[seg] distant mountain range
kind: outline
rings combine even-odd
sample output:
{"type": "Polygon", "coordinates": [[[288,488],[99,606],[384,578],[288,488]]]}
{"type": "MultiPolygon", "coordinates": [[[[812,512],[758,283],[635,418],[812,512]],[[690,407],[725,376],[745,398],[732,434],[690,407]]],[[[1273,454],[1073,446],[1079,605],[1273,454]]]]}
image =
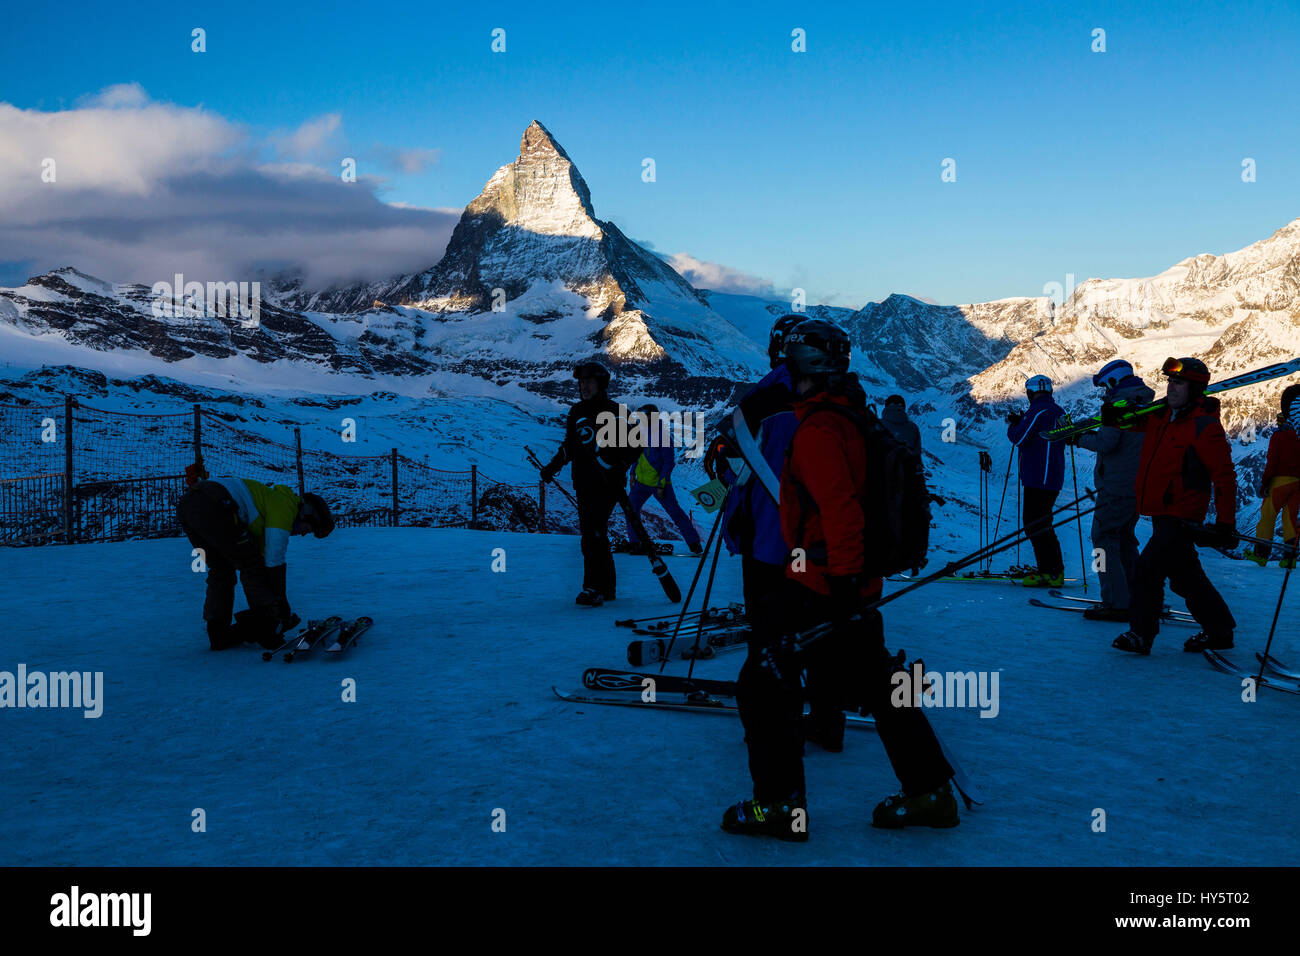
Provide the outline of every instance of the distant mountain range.
{"type": "MultiPolygon", "coordinates": [[[[597,356],[612,363],[621,391],[698,408],[717,407],[766,370],[766,331],[789,303],[696,289],[668,264],[595,215],[590,191],[572,160],[541,122],[525,129],[517,160],[499,168],[463,213],[442,258],[427,270],[381,282],[314,291],[285,276],[263,283],[260,320],[256,327],[217,314],[175,318],[155,316],[149,287],[113,284],[66,267],[31,279],[22,288],[0,289],[0,340],[8,363],[32,368],[47,362],[109,370],[123,369],[186,381],[221,375],[234,389],[299,388],[321,392],[377,390],[455,392],[455,381],[478,380],[476,388],[520,389],[546,401],[571,396],[573,364],[597,356]]],[[[855,345],[855,365],[873,394],[902,391],[927,408],[946,406],[977,420],[989,417],[990,406],[1019,396],[1026,377],[1046,373],[1062,386],[1065,401],[1095,402],[1090,388],[1070,390],[1112,357],[1122,354],[1150,378],[1167,355],[1199,355],[1220,375],[1300,354],[1300,219],[1238,253],[1189,257],[1152,279],[1086,280],[1061,305],[1044,296],[944,307],[897,294],[857,310],[815,306],[807,311],[843,324],[855,345]]],[[[1229,423],[1270,422],[1274,388],[1234,395],[1228,404],[1229,423]]]]}

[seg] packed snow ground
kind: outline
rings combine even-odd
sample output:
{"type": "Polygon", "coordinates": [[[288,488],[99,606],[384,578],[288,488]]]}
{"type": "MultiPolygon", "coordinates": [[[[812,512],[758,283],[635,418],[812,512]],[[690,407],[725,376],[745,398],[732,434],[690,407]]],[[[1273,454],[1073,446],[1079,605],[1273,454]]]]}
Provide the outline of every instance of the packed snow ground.
{"type": "MultiPolygon", "coordinates": [[[[553,697],[551,686],[576,690],[587,666],[622,667],[630,632],[611,622],[670,611],[643,558],[618,555],[619,601],[599,610],[576,609],[581,557],[574,537],[405,528],[341,530],[328,540],[295,539],[290,552],[290,597],[303,616],[373,614],[376,627],[346,656],[263,663],[253,647],[211,654],[199,622],[203,585],[182,539],[0,551],[0,603],[7,615],[2,669],[104,671],[103,716],[93,720],[73,710],[3,709],[0,739],[0,864],[96,865],[401,864],[1296,865],[1300,698],[1263,689],[1257,703],[1242,703],[1237,682],[1180,649],[1188,628],[1164,629],[1150,659],[1121,654],[1107,645],[1121,627],[1026,605],[1030,593],[1006,584],[933,584],[886,608],[888,642],[940,670],[1000,670],[1000,713],[982,720],[975,710],[930,710],[929,716],[988,798],[951,831],[884,832],[869,827],[870,808],[898,787],[874,732],[851,729],[842,755],[809,748],[810,842],[801,846],[730,836],[717,829],[722,811],[750,790],[741,727],[735,717],[568,704],[553,697]],[[357,702],[341,701],[344,678],[357,681],[357,702]],[[191,832],[193,809],[206,811],[206,833],[191,832]],[[1106,833],[1091,830],[1094,808],[1107,811],[1106,833]],[[490,570],[496,548],[505,549],[506,572],[490,570]],[[496,809],[505,810],[506,832],[491,829],[496,809]]],[[[1241,623],[1235,658],[1245,661],[1263,642],[1283,572],[1207,555],[1206,564],[1241,623]]],[[[739,561],[722,559],[711,604],[740,599],[739,561]]],[[[1287,616],[1274,647],[1281,660],[1300,659],[1300,639],[1287,616]]],[[[734,677],[743,650],[698,665],[702,677],[734,677]]],[[[670,558],[670,569],[686,591],[695,562],[670,558]]]]}

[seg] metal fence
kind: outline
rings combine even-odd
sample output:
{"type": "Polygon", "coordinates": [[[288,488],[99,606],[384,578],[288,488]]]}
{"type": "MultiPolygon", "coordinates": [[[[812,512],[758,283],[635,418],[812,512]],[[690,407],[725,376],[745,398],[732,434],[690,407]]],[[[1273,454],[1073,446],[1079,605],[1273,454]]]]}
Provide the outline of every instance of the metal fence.
{"type": "Polygon", "coordinates": [[[180,535],[175,507],[186,486],[186,467],[199,462],[210,475],[233,475],[320,493],[335,509],[338,526],[478,527],[528,531],[572,531],[577,518],[563,498],[547,499],[545,485],[501,482],[482,474],[475,464],[460,472],[437,469],[403,456],[396,447],[386,454],[349,456],[303,447],[300,427],[292,428],[292,442],[276,442],[230,423],[231,414],[195,405],[188,411],[164,414],[139,414],[91,408],[69,396],[62,405],[0,405],[0,545],[94,542],[180,535]]]}

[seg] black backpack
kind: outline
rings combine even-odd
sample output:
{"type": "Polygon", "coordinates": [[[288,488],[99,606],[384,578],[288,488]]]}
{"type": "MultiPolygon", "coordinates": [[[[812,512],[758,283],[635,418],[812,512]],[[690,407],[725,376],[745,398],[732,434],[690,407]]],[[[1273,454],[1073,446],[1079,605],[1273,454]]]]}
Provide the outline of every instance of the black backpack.
{"type": "MultiPolygon", "coordinates": [[[[800,424],[800,428],[813,416],[823,411],[833,411],[852,421],[862,436],[867,459],[866,484],[863,498],[864,518],[864,577],[882,577],[921,567],[926,559],[931,518],[929,493],[926,486],[922,459],[901,442],[880,422],[873,406],[866,406],[860,412],[835,403],[826,403],[813,410],[800,424]]],[[[805,504],[815,508],[807,492],[799,488],[805,504]]]]}

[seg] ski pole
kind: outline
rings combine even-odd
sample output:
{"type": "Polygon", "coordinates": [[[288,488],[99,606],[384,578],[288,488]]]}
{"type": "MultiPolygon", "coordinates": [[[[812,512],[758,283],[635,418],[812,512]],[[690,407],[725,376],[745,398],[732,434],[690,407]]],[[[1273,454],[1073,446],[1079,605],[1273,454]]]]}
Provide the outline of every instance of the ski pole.
{"type": "Polygon", "coordinates": [[[1287,548],[1290,552],[1291,560],[1288,564],[1281,587],[1265,649],[1260,659],[1260,669],[1255,681],[1256,687],[1260,685],[1275,633],[1285,592],[1295,561],[1297,548],[1294,544],[1287,548]]]}
{"type": "Polygon", "coordinates": [[[999,507],[999,511],[992,536],[996,539],[1000,528],[1000,522],[1002,515],[1011,469],[1012,463],[1014,461],[1015,447],[1013,446],[1010,451],[999,507]]]}
{"type": "MultiPolygon", "coordinates": [[[[862,620],[862,615],[891,602],[914,590],[994,554],[1011,549],[1024,535],[1024,528],[1019,528],[1014,532],[995,542],[983,553],[978,551],[953,562],[917,581],[891,594],[876,599],[863,608],[861,613],[850,617],[849,621],[862,620]]],[[[793,635],[784,642],[789,648],[791,656],[796,656],[806,650],[809,645],[834,630],[837,625],[827,622],[793,635]]],[[[763,651],[762,664],[780,678],[780,671],[772,653],[773,648],[769,647],[763,651]]],[[[1079,519],[1081,515],[1093,513],[1095,505],[1073,516],[1069,516],[1051,525],[1052,529],[1079,519]]],[[[1076,506],[1077,502],[1069,502],[1051,513],[1048,517],[1053,517],[1070,508],[1076,506]]],[[[1090,490],[1084,497],[1094,500],[1095,492],[1090,490]]]]}
{"type": "MultiPolygon", "coordinates": [[[[1018,479],[1017,488],[1016,511],[1018,520],[1023,521],[1023,512],[1021,504],[1021,483],[1018,479]]],[[[1016,563],[1019,567],[1021,560],[1020,543],[1018,539],[1016,545],[1016,563]]]]}
{"type": "MultiPolygon", "coordinates": [[[[664,655],[661,665],[661,674],[666,665],[673,645],[680,630],[695,589],[707,558],[710,547],[713,543],[725,510],[720,508],[718,512],[701,556],[691,583],[674,627],[668,650],[664,655]]],[[[707,596],[699,613],[701,622],[707,611],[707,596]]],[[[717,536],[719,546],[721,542],[721,536],[717,536]]]]}
{"type": "MultiPolygon", "coordinates": [[[[1077,526],[1081,567],[1081,576],[1083,583],[1083,589],[1086,597],[1088,589],[1086,563],[1084,557],[1081,520],[1077,526]]],[[[1079,499],[1075,453],[1075,446],[1070,443],[1071,468],[1074,492],[1076,496],[1076,503],[1079,499]]],[[[1071,424],[1070,415],[1065,415],[1067,424],[1071,424]]]]}
{"type": "MultiPolygon", "coordinates": [[[[703,601],[704,606],[707,607],[716,571],[717,562],[720,555],[722,540],[719,534],[713,550],[713,556],[704,594],[703,601]]],[[[700,652],[700,642],[703,635],[703,617],[698,620],[691,663],[688,667],[688,678],[692,675],[695,662],[700,652]]],[[[666,665],[677,637],[676,629],[664,655],[664,660],[661,666],[661,672],[666,665]]],[[[702,554],[700,567],[703,568],[703,559],[706,555],[702,554]]]]}
{"type": "MultiPolygon", "coordinates": [[[[576,500],[558,481],[553,480],[549,483],[554,485],[575,508],[579,507],[576,500]]],[[[528,458],[540,471],[544,471],[544,467],[534,452],[527,446],[525,446],[528,458]]]]}

